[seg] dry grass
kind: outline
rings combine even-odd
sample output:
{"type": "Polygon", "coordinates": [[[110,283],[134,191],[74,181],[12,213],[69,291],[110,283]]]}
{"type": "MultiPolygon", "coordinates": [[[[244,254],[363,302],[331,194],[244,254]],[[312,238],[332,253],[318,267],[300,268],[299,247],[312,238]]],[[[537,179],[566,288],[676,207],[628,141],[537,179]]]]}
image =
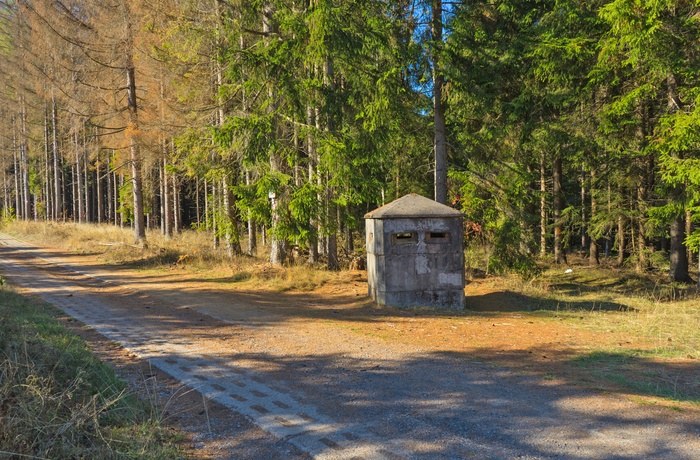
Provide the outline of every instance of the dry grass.
{"type": "Polygon", "coordinates": [[[125,383],[119,381],[111,369],[98,361],[81,340],[61,326],[54,317],[58,312],[46,305],[23,298],[5,286],[0,286],[0,395],[0,458],[106,458],[160,459],[183,458],[173,434],[161,426],[157,409],[127,392],[125,383]]]}
{"type": "Polygon", "coordinates": [[[527,282],[511,278],[510,289],[532,298],[542,299],[548,306],[547,312],[557,317],[569,319],[577,326],[600,331],[625,333],[644,343],[644,348],[633,352],[655,357],[688,358],[700,358],[700,335],[697,331],[697,326],[700,322],[700,290],[695,286],[667,282],[663,275],[640,275],[630,271],[605,268],[595,268],[584,266],[574,266],[571,273],[565,273],[565,267],[549,268],[542,276],[527,282]]]}
{"type": "MultiPolygon", "coordinates": [[[[4,223],[3,230],[20,238],[37,244],[85,254],[100,254],[105,263],[131,268],[161,270],[177,269],[200,273],[215,273],[217,278],[221,278],[221,274],[229,274],[224,281],[254,286],[258,289],[268,289],[274,291],[287,291],[291,290],[310,291],[329,282],[339,281],[339,274],[308,265],[303,261],[283,267],[273,266],[262,256],[257,257],[239,256],[229,257],[224,248],[214,248],[211,233],[191,230],[183,231],[168,239],[158,231],[147,231],[147,247],[134,245],[133,231],[129,228],[122,228],[109,225],[22,221],[4,223]]],[[[258,254],[267,255],[269,248],[259,247],[258,254]]]]}

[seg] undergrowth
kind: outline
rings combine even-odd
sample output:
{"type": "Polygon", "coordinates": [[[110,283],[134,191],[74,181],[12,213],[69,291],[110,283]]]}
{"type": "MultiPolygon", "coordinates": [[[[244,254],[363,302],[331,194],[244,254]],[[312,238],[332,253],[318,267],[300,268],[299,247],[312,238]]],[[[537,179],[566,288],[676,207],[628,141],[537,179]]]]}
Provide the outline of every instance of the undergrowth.
{"type": "Polygon", "coordinates": [[[6,286],[0,286],[0,457],[68,459],[81,458],[108,459],[165,459],[182,458],[175,434],[160,425],[158,412],[154,406],[129,393],[125,384],[118,379],[111,368],[99,362],[82,340],[65,329],[55,318],[57,311],[46,305],[24,298],[6,286]]]}

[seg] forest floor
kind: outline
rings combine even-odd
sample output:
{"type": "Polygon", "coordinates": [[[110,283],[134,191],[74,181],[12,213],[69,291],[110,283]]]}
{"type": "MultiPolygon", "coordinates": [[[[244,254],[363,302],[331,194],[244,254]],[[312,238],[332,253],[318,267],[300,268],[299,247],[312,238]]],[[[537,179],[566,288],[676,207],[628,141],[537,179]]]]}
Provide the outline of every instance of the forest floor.
{"type": "MultiPolygon", "coordinates": [[[[289,395],[319,421],[344,424],[344,430],[319,439],[328,449],[313,448],[299,433],[287,435],[266,425],[264,408],[248,413],[204,392],[190,392],[180,376],[165,374],[141,348],[105,335],[98,326],[83,327],[68,316],[63,320],[91,342],[98,354],[118,368],[135,389],[160,400],[165,421],[187,432],[190,452],[196,458],[304,458],[309,454],[321,458],[346,458],[339,433],[366,449],[359,456],[374,458],[372,445],[380,444],[383,458],[463,458],[470,455],[498,458],[608,458],[633,458],[669,455],[687,459],[700,449],[700,355],[696,326],[685,329],[678,324],[698,324],[700,303],[694,290],[651,288],[646,299],[630,298],[639,280],[601,277],[583,266],[526,284],[506,278],[484,277],[468,282],[466,311],[441,313],[426,309],[401,310],[377,306],[366,297],[366,273],[347,270],[302,290],[261,282],[260,271],[274,273],[273,267],[256,268],[256,276],[245,275],[246,266],[202,270],[188,265],[182,257],[167,265],[153,266],[143,263],[107,264],[105,252],[72,252],[59,247],[29,248],[39,277],[53,277],[69,285],[68,289],[98,295],[114,316],[121,314],[147,329],[154,339],[161,332],[184,338],[202,356],[235,358],[237,369],[264,386],[252,393],[289,395]],[[89,280],[98,279],[110,284],[95,288],[89,280]],[[681,315],[668,321],[670,310],[681,315]]],[[[4,260],[15,260],[23,250],[4,247],[4,260]]],[[[23,280],[4,266],[2,274],[22,287],[23,280]]]]}

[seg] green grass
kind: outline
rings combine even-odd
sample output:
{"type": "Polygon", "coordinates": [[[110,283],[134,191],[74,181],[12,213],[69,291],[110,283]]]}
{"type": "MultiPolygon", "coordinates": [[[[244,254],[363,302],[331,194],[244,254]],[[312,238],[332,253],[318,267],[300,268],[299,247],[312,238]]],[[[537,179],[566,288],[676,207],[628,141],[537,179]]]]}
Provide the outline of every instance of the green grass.
{"type": "Polygon", "coordinates": [[[668,282],[663,274],[639,274],[625,270],[598,267],[574,266],[573,273],[566,274],[563,267],[550,268],[535,280],[527,282],[512,280],[507,288],[527,299],[521,303],[540,306],[536,313],[542,316],[566,321],[576,327],[631,337],[635,341],[645,345],[641,348],[648,358],[678,358],[695,360],[700,358],[700,335],[697,331],[697,326],[700,322],[700,292],[696,286],[668,282]]]}
{"type": "Polygon", "coordinates": [[[667,363],[652,361],[647,357],[651,354],[646,350],[631,350],[595,351],[575,357],[569,362],[573,366],[585,369],[594,380],[612,383],[635,394],[654,396],[672,400],[689,402],[700,406],[700,385],[689,372],[689,367],[673,363],[667,363]]]}
{"type": "Polygon", "coordinates": [[[59,312],[47,305],[21,296],[6,286],[0,286],[0,457],[67,459],[71,458],[120,459],[171,459],[184,457],[178,447],[176,434],[160,426],[157,407],[129,393],[125,384],[118,379],[112,369],[98,360],[81,339],[64,328],[56,318],[59,312]]]}

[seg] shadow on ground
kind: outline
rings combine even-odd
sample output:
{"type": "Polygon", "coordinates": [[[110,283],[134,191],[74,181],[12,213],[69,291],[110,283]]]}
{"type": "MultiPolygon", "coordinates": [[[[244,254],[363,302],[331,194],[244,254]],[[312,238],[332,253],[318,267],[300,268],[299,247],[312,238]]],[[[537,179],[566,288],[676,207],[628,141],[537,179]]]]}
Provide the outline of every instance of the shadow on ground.
{"type": "Polygon", "coordinates": [[[529,312],[541,310],[548,311],[557,311],[561,310],[578,311],[615,311],[630,312],[636,310],[621,303],[612,302],[570,301],[565,302],[541,297],[529,296],[510,291],[500,291],[481,295],[468,295],[466,299],[466,309],[476,311],[513,312],[518,311],[529,312]]]}
{"type": "MultiPolygon", "coordinates": [[[[294,358],[264,353],[232,355],[227,362],[245,362],[248,370],[253,369],[259,380],[289,389],[302,403],[320,408],[320,412],[340,422],[360,424],[381,440],[387,440],[387,447],[399,445],[414,452],[413,458],[512,458],[518,456],[541,458],[599,458],[622,459],[645,458],[691,458],[698,445],[700,422],[695,418],[649,410],[617,401],[601,400],[591,392],[533,375],[483,363],[481,353],[431,353],[400,361],[354,358],[343,355],[325,354],[294,358]]],[[[220,355],[211,355],[210,360],[223,360],[220,355]]]]}

